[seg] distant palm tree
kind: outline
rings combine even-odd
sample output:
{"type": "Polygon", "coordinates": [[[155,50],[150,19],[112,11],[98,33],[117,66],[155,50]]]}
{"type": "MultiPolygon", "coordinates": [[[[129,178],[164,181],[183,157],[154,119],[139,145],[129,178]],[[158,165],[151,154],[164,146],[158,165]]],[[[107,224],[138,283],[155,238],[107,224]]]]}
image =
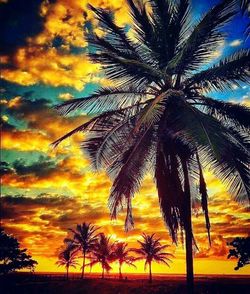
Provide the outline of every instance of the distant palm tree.
{"type": "Polygon", "coordinates": [[[112,256],[114,261],[115,260],[118,261],[119,265],[119,279],[122,279],[122,266],[123,264],[127,264],[130,266],[136,267],[134,264],[135,258],[131,255],[130,254],[133,250],[127,248],[128,244],[124,242],[117,242],[115,243],[114,243],[112,256]]]}
{"type": "Polygon", "coordinates": [[[208,92],[229,90],[244,83],[250,83],[250,51],[244,49],[237,51],[218,62],[214,62],[215,52],[224,40],[223,26],[227,25],[239,11],[238,0],[222,0],[207,11],[199,21],[193,20],[189,0],[172,1],[168,0],[127,0],[132,20],[131,29],[119,26],[114,22],[113,14],[106,10],[90,6],[99,21],[98,29],[104,32],[98,36],[93,29],[89,34],[88,39],[90,47],[89,56],[92,61],[100,64],[111,82],[111,86],[104,87],[89,97],[70,100],[56,107],[61,114],[68,114],[75,110],[81,110],[91,115],[91,119],[54,142],[54,146],[75,133],[84,131],[88,133],[82,147],[88,154],[95,170],[106,169],[113,182],[109,202],[112,218],[116,218],[119,210],[127,205],[126,230],[134,226],[132,214],[132,198],[139,189],[145,174],[150,170],[155,178],[162,214],[173,240],[177,244],[179,232],[185,234],[187,284],[189,292],[193,292],[193,249],[194,239],[192,227],[192,188],[198,184],[200,197],[200,205],[204,213],[208,236],[210,242],[210,226],[208,210],[208,197],[204,169],[207,166],[226,183],[236,200],[250,202],[250,174],[249,170],[250,158],[249,147],[250,109],[246,106],[211,98],[208,92]]]}
{"type": "Polygon", "coordinates": [[[71,267],[75,268],[78,264],[77,258],[78,260],[78,254],[76,246],[75,246],[72,244],[68,244],[66,248],[65,248],[59,253],[58,260],[56,263],[58,266],[65,266],[66,268],[66,277],[68,281],[69,272],[69,268],[71,267]]]}
{"type": "Polygon", "coordinates": [[[74,235],[73,234],[73,239],[67,238],[63,241],[68,242],[75,244],[82,253],[83,255],[83,260],[81,278],[83,278],[84,277],[86,261],[86,254],[90,253],[93,248],[96,241],[97,241],[97,237],[96,232],[99,228],[95,226],[90,223],[85,223],[81,224],[77,224],[76,229],[69,229],[74,235]]]}
{"type": "Polygon", "coordinates": [[[112,267],[111,268],[110,264],[113,260],[113,254],[112,256],[113,248],[114,244],[110,242],[110,237],[106,237],[103,233],[100,233],[97,241],[92,252],[91,257],[92,259],[89,265],[92,266],[99,263],[101,265],[102,269],[102,278],[104,278],[104,271],[109,272],[109,271],[112,267]]]}
{"type": "Polygon", "coordinates": [[[169,262],[171,262],[170,257],[173,257],[173,255],[169,253],[163,252],[164,249],[168,247],[168,245],[161,245],[160,240],[160,238],[157,239],[153,236],[156,234],[148,235],[144,233],[142,236],[143,237],[143,241],[137,241],[140,245],[139,249],[136,248],[132,250],[140,256],[136,259],[145,259],[144,271],[145,270],[148,264],[149,268],[149,281],[152,282],[152,262],[154,261],[158,263],[163,263],[169,266],[169,262]]]}

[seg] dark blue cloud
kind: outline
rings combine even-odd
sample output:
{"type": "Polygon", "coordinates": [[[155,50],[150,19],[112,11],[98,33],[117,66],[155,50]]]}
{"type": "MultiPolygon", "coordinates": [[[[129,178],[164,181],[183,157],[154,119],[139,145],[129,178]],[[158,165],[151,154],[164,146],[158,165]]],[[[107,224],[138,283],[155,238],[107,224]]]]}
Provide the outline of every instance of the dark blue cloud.
{"type": "Polygon", "coordinates": [[[16,174],[20,176],[27,175],[33,175],[41,178],[46,177],[49,173],[54,171],[56,167],[56,165],[55,161],[50,158],[46,156],[40,156],[40,158],[36,161],[30,164],[25,163],[25,160],[21,159],[14,161],[12,165],[14,170],[16,174]]]}
{"type": "Polygon", "coordinates": [[[0,3],[0,15],[1,23],[0,36],[0,40],[1,46],[0,53],[13,53],[18,47],[26,44],[27,37],[31,37],[39,33],[43,28],[44,18],[40,14],[40,8],[42,0],[10,0],[6,3],[0,3]]]}

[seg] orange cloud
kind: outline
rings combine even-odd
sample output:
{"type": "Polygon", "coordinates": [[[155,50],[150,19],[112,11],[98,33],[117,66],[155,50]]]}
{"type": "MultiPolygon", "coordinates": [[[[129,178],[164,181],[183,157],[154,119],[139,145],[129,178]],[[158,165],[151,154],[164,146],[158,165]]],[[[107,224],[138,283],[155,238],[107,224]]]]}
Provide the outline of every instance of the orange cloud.
{"type": "Polygon", "coordinates": [[[60,53],[54,48],[39,48],[30,46],[32,47],[18,49],[15,56],[15,65],[17,69],[2,69],[2,77],[9,81],[24,85],[32,85],[40,82],[57,87],[58,86],[68,86],[73,87],[79,90],[82,90],[85,84],[92,81],[97,81],[99,79],[93,78],[93,74],[98,73],[98,66],[90,63],[84,55],[80,59],[78,55],[60,53]],[[45,62],[46,59],[49,62],[45,62]]]}
{"type": "Polygon", "coordinates": [[[37,131],[33,131],[29,130],[21,131],[16,130],[14,131],[3,131],[1,140],[2,140],[1,147],[4,149],[11,150],[28,151],[32,151],[39,150],[43,152],[47,152],[49,147],[50,142],[44,133],[37,131]]]}
{"type": "Polygon", "coordinates": [[[65,100],[69,100],[73,98],[73,95],[69,93],[61,93],[59,96],[60,99],[65,100]]]}

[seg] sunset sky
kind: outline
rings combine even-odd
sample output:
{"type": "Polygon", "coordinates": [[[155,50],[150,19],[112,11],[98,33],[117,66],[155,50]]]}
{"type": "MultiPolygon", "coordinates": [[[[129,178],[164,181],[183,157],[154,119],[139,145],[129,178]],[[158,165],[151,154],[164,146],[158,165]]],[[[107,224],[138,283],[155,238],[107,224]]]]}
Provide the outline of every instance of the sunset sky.
{"type": "MultiPolygon", "coordinates": [[[[103,75],[98,65],[90,63],[85,54],[89,49],[85,34],[98,29],[98,24],[93,15],[87,8],[87,3],[112,10],[118,24],[126,26],[130,35],[130,20],[124,0],[25,0],[0,0],[1,30],[1,76],[0,95],[2,131],[1,146],[1,171],[2,177],[1,200],[1,219],[6,232],[13,234],[38,262],[37,271],[64,271],[55,265],[58,251],[68,233],[68,228],[73,228],[77,223],[90,222],[97,225],[114,240],[126,241],[133,247],[137,246],[136,241],[143,232],[156,234],[164,244],[169,244],[169,251],[175,255],[170,268],[161,265],[153,264],[153,271],[160,273],[185,273],[185,256],[181,242],[177,247],[173,245],[161,216],[156,190],[152,178],[148,174],[141,190],[133,200],[135,227],[133,231],[124,232],[124,218],[125,214],[121,213],[116,221],[111,222],[107,202],[111,183],[105,173],[94,174],[80,148],[84,135],[78,134],[62,143],[57,149],[51,149],[50,144],[62,135],[89,119],[83,112],[71,117],[62,117],[51,107],[69,99],[87,96],[102,85],[108,85],[109,81],[103,75]]],[[[249,209],[235,202],[220,181],[207,170],[206,175],[209,191],[209,207],[211,226],[212,246],[209,248],[204,222],[204,216],[200,210],[194,210],[193,220],[195,236],[199,249],[195,255],[195,274],[250,274],[250,266],[234,271],[236,260],[227,260],[227,242],[236,236],[245,237],[249,234],[250,222],[249,209]]],[[[248,18],[237,15],[231,24],[224,29],[228,32],[227,38],[215,52],[213,63],[241,48],[250,48],[250,38],[244,41],[244,29],[248,18]]],[[[250,86],[242,84],[231,91],[220,93],[213,92],[210,96],[250,106],[250,86]]],[[[217,3],[217,0],[192,0],[193,20],[197,19],[210,7],[217,3]]],[[[124,267],[124,271],[143,272],[143,263],[138,263],[137,269],[124,267]]],[[[112,269],[117,270],[118,265],[114,264],[112,269]]],[[[100,271],[97,265],[92,271],[100,271]]]]}

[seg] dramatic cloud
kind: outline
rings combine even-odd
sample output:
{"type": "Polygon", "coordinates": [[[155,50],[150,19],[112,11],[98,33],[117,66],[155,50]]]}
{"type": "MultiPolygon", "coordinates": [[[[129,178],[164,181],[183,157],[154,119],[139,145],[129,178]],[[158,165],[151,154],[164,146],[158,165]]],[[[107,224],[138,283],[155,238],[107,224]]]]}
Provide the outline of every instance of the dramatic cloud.
{"type": "MultiPolygon", "coordinates": [[[[40,99],[32,100],[20,96],[16,96],[3,104],[3,109],[7,116],[13,117],[16,121],[21,122],[27,125],[27,128],[20,128],[9,123],[1,119],[3,127],[2,138],[2,148],[7,149],[14,149],[24,151],[34,151],[34,150],[46,152],[52,152],[50,145],[56,139],[83,123],[88,119],[87,116],[79,116],[66,118],[59,115],[52,107],[51,102],[45,99],[40,99]]],[[[72,153],[79,153],[79,148],[77,144],[71,146],[72,153]]],[[[78,143],[82,136],[80,135],[73,136],[78,143]]],[[[62,147],[55,152],[64,152],[62,147]]]]}
{"type": "Polygon", "coordinates": [[[84,186],[85,178],[85,173],[80,171],[78,167],[75,164],[74,159],[66,158],[59,160],[55,161],[48,157],[41,156],[38,160],[30,164],[25,164],[24,160],[20,159],[16,161],[12,164],[12,168],[9,172],[4,174],[2,180],[2,184],[6,186],[26,189],[29,188],[51,188],[57,189],[66,188],[75,194],[77,193],[79,188],[84,186]]]}

